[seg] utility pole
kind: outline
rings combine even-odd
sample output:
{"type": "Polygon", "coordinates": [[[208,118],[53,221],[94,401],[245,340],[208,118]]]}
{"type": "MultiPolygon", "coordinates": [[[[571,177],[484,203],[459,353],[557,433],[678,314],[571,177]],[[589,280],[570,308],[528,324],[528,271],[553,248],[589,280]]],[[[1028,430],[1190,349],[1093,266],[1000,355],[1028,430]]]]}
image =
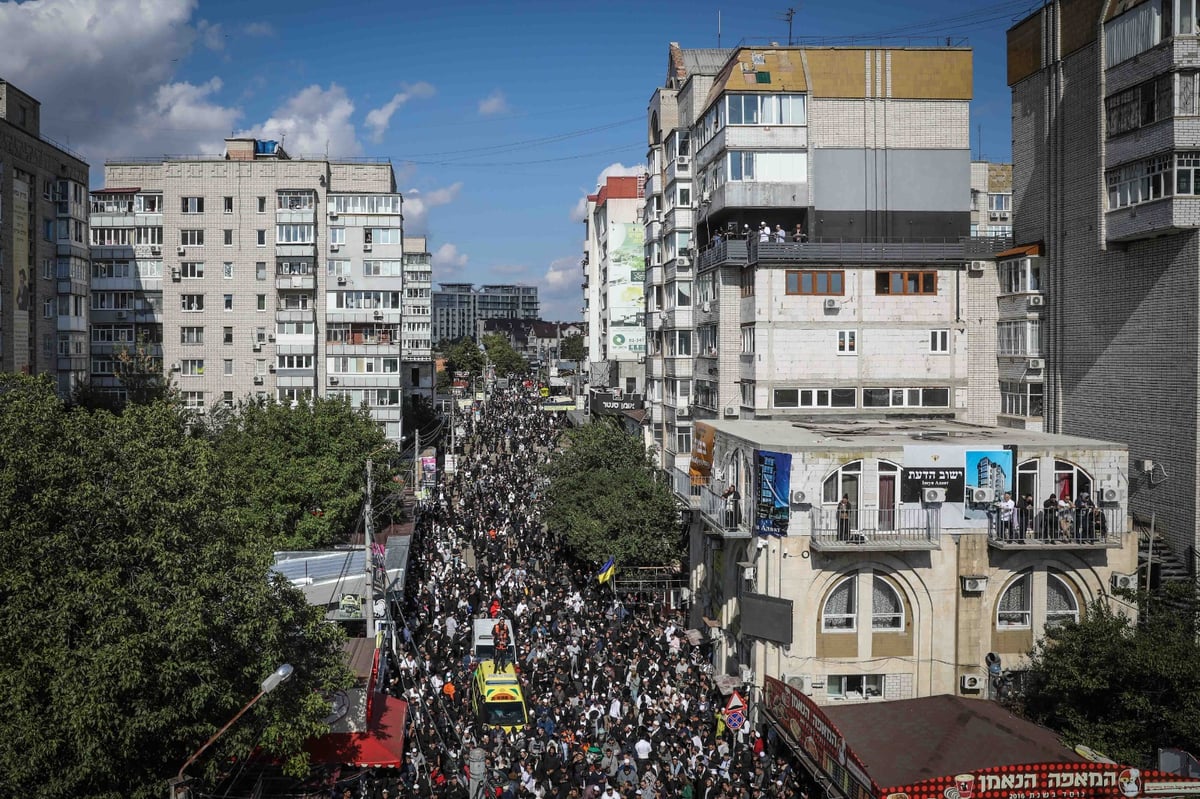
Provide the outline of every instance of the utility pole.
{"type": "Polygon", "coordinates": [[[367,601],[365,610],[366,624],[366,637],[373,640],[376,636],[375,613],[373,549],[374,540],[373,523],[373,462],[370,458],[366,460],[366,493],[364,515],[365,594],[367,601]]]}
{"type": "Polygon", "coordinates": [[[421,450],[420,439],[420,431],[418,427],[415,431],[413,464],[414,484],[414,493],[419,490],[421,484],[420,481],[421,476],[420,471],[420,454],[421,450]]]}

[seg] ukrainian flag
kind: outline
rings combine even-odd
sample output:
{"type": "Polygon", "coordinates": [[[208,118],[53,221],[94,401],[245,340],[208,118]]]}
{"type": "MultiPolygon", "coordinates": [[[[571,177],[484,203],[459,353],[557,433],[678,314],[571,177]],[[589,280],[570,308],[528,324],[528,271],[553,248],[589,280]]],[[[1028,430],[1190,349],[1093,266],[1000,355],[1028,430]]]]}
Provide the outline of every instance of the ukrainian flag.
{"type": "Polygon", "coordinates": [[[616,567],[615,556],[610,556],[595,577],[601,585],[611,579],[615,575],[616,567]]]}

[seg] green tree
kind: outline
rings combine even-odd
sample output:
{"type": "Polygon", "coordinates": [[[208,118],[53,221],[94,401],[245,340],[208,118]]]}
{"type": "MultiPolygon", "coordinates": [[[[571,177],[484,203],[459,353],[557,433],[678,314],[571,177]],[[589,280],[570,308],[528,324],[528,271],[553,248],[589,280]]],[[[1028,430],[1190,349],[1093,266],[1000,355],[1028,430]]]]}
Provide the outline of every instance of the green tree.
{"type": "MultiPolygon", "coordinates": [[[[316,399],[296,404],[254,400],[238,407],[211,433],[218,455],[233,476],[233,486],[250,521],[269,534],[272,545],[279,549],[310,549],[345,541],[356,527],[365,489],[365,460],[372,454],[379,465],[395,459],[394,449],[365,409],[351,407],[347,399],[316,399]]],[[[383,469],[377,469],[379,491],[383,491],[383,469]]]]}
{"type": "Polygon", "coordinates": [[[568,432],[565,438],[565,448],[549,465],[550,482],[545,520],[548,528],[562,537],[567,548],[582,561],[599,562],[609,555],[615,555],[619,563],[633,565],[665,565],[681,558],[678,512],[673,492],[655,468],[638,436],[630,435],[608,422],[596,422],[568,432]]]}
{"type": "Polygon", "coordinates": [[[574,334],[562,339],[561,354],[562,359],[579,363],[587,358],[586,344],[583,336],[579,334],[574,334]]]}
{"type": "Polygon", "coordinates": [[[483,370],[484,360],[483,354],[474,340],[468,337],[464,337],[453,344],[445,352],[445,372],[450,380],[458,372],[466,372],[472,378],[481,374],[483,370]]]}
{"type": "Polygon", "coordinates": [[[0,706],[5,721],[0,743],[0,795],[36,797],[162,797],[167,781],[196,749],[258,691],[258,683],[283,662],[295,666],[294,678],[262,701],[211,748],[189,773],[197,777],[259,747],[281,759],[289,773],[302,774],[309,769],[302,742],[323,731],[328,707],[321,694],[350,683],[340,631],[283,579],[267,579],[272,559],[269,536],[242,507],[211,441],[190,433],[188,419],[172,403],[131,404],[121,416],[63,405],[48,380],[0,375],[0,706]]]}
{"type": "Polygon", "coordinates": [[[498,377],[514,374],[518,375],[528,373],[529,365],[526,359],[517,352],[505,336],[498,334],[490,334],[483,337],[482,341],[489,360],[495,367],[495,372],[498,377]]]}
{"type": "Polygon", "coordinates": [[[1141,622],[1136,624],[1101,601],[1088,608],[1080,622],[1050,629],[1033,651],[1024,694],[1019,700],[1027,716],[1058,731],[1069,745],[1085,744],[1124,764],[1152,766],[1158,747],[1177,747],[1200,752],[1200,645],[1196,636],[1197,606],[1194,588],[1170,595],[1165,603],[1145,595],[1140,598],[1141,622]]]}
{"type": "Polygon", "coordinates": [[[72,392],[71,403],[93,410],[107,410],[120,414],[127,404],[147,404],[158,400],[178,401],[178,391],[171,379],[164,371],[161,359],[154,354],[146,337],[142,335],[132,347],[125,346],[119,347],[114,351],[115,373],[121,392],[116,392],[98,387],[85,380],[79,383],[72,392]]]}

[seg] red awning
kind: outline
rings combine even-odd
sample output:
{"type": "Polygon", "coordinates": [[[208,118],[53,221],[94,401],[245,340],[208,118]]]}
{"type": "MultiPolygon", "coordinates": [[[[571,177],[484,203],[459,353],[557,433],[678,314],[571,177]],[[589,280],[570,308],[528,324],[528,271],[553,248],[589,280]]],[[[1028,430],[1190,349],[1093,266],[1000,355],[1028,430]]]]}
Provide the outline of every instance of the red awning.
{"type": "Polygon", "coordinates": [[[384,705],[383,711],[373,722],[367,732],[331,733],[309,742],[306,747],[314,763],[338,764],[363,767],[400,767],[403,761],[407,708],[405,701],[382,695],[374,701],[375,705],[384,705]]]}

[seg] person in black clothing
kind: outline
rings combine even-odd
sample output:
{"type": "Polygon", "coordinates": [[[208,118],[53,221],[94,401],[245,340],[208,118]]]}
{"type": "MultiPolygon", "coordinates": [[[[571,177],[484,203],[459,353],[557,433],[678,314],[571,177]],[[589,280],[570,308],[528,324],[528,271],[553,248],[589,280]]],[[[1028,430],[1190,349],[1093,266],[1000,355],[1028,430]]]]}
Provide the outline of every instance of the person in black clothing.
{"type": "Polygon", "coordinates": [[[853,509],[848,493],[844,494],[836,509],[837,525],[837,538],[839,542],[849,542],[851,539],[851,520],[853,509]]]}

